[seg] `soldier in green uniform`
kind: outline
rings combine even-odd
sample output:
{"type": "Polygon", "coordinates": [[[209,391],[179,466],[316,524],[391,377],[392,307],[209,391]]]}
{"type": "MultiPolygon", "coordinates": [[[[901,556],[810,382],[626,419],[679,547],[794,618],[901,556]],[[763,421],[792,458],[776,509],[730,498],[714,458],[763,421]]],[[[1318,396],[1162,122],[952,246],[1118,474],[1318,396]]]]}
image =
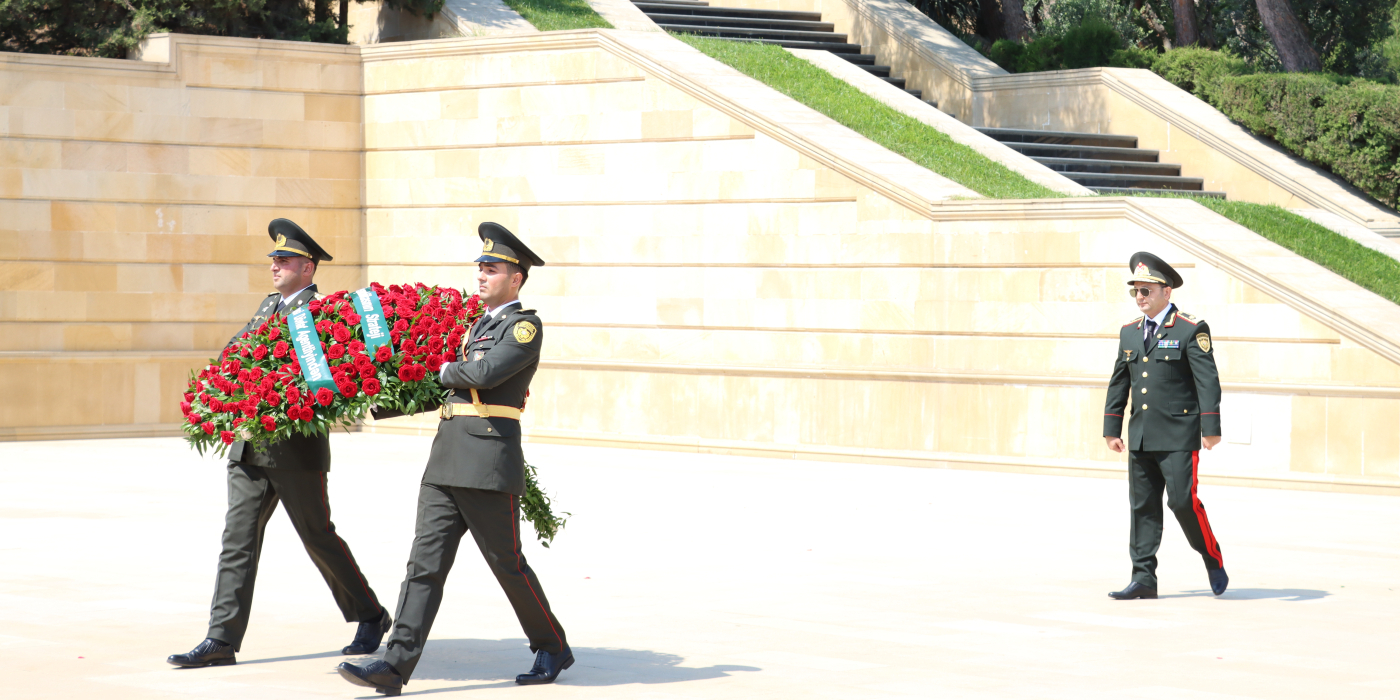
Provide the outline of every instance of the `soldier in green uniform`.
{"type": "MultiPolygon", "coordinates": [[[[337,671],[350,682],[392,696],[398,696],[419,661],[442,598],[444,585],[463,536],[470,532],[510,602],[536,656],[532,670],[516,677],[517,684],[549,684],[574,662],[570,647],[537,579],[520,550],[520,498],[526,490],[519,420],[542,348],[542,323],[533,310],[523,310],[517,297],[531,267],[545,264],[506,228],[487,222],[478,227],[483,246],[477,277],[480,297],[488,309],[465,337],[456,362],[445,364],[440,373],[442,384],[452,391],[438,410],[441,420],[420,487],[415,538],[384,659],[362,667],[342,662],[337,671]]],[[[384,411],[375,418],[394,415],[384,411]]]]}
{"type": "MultiPolygon", "coordinates": [[[[233,665],[247,628],[265,528],[280,501],[312,560],[327,583],[346,621],[359,623],[353,642],[341,651],[346,654],[369,654],[377,650],[392,621],[367,583],[357,563],[331,521],[327,493],[327,474],[332,460],[327,436],[295,436],[266,447],[256,449],[239,440],[231,445],[227,467],[228,507],[207,638],[188,653],[169,656],[168,663],[182,667],[233,665]]],[[[289,219],[274,219],[269,225],[269,235],[276,243],[270,255],[274,292],[262,302],[251,320],[231,338],[230,343],[269,319],[290,314],[317,296],[313,277],[321,261],[333,259],[309,235],[289,219]]]]}
{"type": "Polygon", "coordinates": [[[1171,266],[1152,254],[1140,251],[1130,258],[1129,292],[1144,315],[1122,326],[1114,369],[1108,388],[1103,433],[1109,448],[1118,453],[1128,449],[1131,516],[1130,552],[1133,562],[1132,581],[1126,588],[1108,595],[1120,600],[1157,597],[1156,556],[1163,532],[1163,491],[1191,546],[1202,556],[1214,595],[1223,594],[1228,584],[1221,551],[1197,493],[1200,446],[1211,449],[1221,440],[1220,387],[1209,328],[1205,321],[1181,312],[1170,300],[1172,291],[1182,287],[1182,278],[1171,266]],[[1125,403],[1130,415],[1128,445],[1121,439],[1125,403]]]}

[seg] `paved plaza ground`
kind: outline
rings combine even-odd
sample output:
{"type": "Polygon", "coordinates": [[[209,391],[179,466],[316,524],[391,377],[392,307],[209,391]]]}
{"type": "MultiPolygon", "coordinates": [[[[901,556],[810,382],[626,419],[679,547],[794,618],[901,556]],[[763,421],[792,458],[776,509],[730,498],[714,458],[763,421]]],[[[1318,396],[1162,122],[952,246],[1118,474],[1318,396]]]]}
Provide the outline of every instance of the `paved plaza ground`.
{"type": "MultiPolygon", "coordinates": [[[[1114,602],[1104,595],[1128,583],[1126,485],[1123,481],[526,444],[526,453],[572,520],[551,550],[531,542],[525,549],[570,637],[578,663],[555,686],[519,687],[512,682],[533,660],[506,601],[475,550],[463,548],[424,658],[405,694],[445,698],[1021,698],[1197,700],[1236,698],[1400,698],[1400,501],[1393,497],[1205,486],[1200,489],[1233,579],[1228,594],[1213,598],[1200,560],[1171,522],[1161,555],[1161,600],[1114,602]]],[[[382,698],[343,681],[333,670],[352,634],[283,514],[275,517],[267,538],[249,634],[236,666],[177,671],[163,659],[193,647],[205,633],[226,498],[221,462],[198,457],[178,438],[0,443],[0,641],[6,698],[382,698]]],[[[330,492],[335,522],[382,600],[393,608],[412,537],[415,494],[431,438],[343,433],[334,437],[330,492]]]]}

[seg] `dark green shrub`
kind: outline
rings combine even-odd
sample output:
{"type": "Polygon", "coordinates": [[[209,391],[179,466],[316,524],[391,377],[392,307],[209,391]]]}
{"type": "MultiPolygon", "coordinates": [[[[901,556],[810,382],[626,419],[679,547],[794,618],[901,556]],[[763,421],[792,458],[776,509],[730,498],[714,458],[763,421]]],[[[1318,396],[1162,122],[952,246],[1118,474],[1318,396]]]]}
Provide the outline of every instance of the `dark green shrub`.
{"type": "Polygon", "coordinates": [[[1400,205],[1400,86],[1386,85],[1365,81],[1356,81],[1327,95],[1323,108],[1315,114],[1319,136],[1309,159],[1324,165],[1337,175],[1393,207],[1400,205]]]}
{"type": "Polygon", "coordinates": [[[1110,56],[1124,45],[1123,39],[1114,28],[1098,17],[1089,17],[1081,24],[1065,32],[1061,40],[1062,63],[1064,68],[1073,69],[1103,66],[1108,65],[1110,56]]]}
{"type": "Polygon", "coordinates": [[[1012,40],[1002,39],[993,43],[987,54],[990,59],[1004,69],[1012,73],[1021,72],[1019,69],[1027,49],[1027,45],[1012,40]]]}
{"type": "Polygon", "coordinates": [[[1253,71],[1245,61],[1228,56],[1221,52],[1191,47],[1170,50],[1158,56],[1151,68],[1156,73],[1181,88],[1212,104],[1216,104],[1218,96],[1213,92],[1219,84],[1219,79],[1228,76],[1249,74],[1253,71]]]}
{"type": "Polygon", "coordinates": [[[1133,47],[1114,51],[1108,61],[1108,66],[1112,67],[1129,68],[1150,69],[1158,55],[1155,51],[1133,47]]]}

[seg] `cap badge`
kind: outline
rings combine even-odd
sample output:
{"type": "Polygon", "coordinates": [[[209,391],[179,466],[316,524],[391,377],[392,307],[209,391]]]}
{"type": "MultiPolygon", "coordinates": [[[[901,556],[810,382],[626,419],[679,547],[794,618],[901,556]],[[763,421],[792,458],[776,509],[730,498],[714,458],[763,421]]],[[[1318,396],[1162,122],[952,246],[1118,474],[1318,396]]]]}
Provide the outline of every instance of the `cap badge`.
{"type": "Polygon", "coordinates": [[[287,241],[286,236],[282,234],[278,234],[275,240],[275,245],[279,247],[285,246],[287,241]]]}
{"type": "Polygon", "coordinates": [[[1150,272],[1148,268],[1145,264],[1140,262],[1137,266],[1134,271],[1134,275],[1141,275],[1143,276],[1150,275],[1150,272]]]}
{"type": "Polygon", "coordinates": [[[484,239],[483,252],[489,252],[493,251],[494,243],[493,239],[488,238],[484,239]]]}

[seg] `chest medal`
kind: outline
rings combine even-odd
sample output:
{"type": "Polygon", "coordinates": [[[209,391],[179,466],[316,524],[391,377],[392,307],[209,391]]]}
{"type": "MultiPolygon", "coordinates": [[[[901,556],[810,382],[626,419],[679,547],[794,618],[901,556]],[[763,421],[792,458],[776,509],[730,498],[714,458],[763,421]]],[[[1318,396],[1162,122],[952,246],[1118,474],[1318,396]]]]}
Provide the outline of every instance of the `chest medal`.
{"type": "Polygon", "coordinates": [[[1180,349],[1180,340],[1159,340],[1156,348],[1163,349],[1180,349]]]}

